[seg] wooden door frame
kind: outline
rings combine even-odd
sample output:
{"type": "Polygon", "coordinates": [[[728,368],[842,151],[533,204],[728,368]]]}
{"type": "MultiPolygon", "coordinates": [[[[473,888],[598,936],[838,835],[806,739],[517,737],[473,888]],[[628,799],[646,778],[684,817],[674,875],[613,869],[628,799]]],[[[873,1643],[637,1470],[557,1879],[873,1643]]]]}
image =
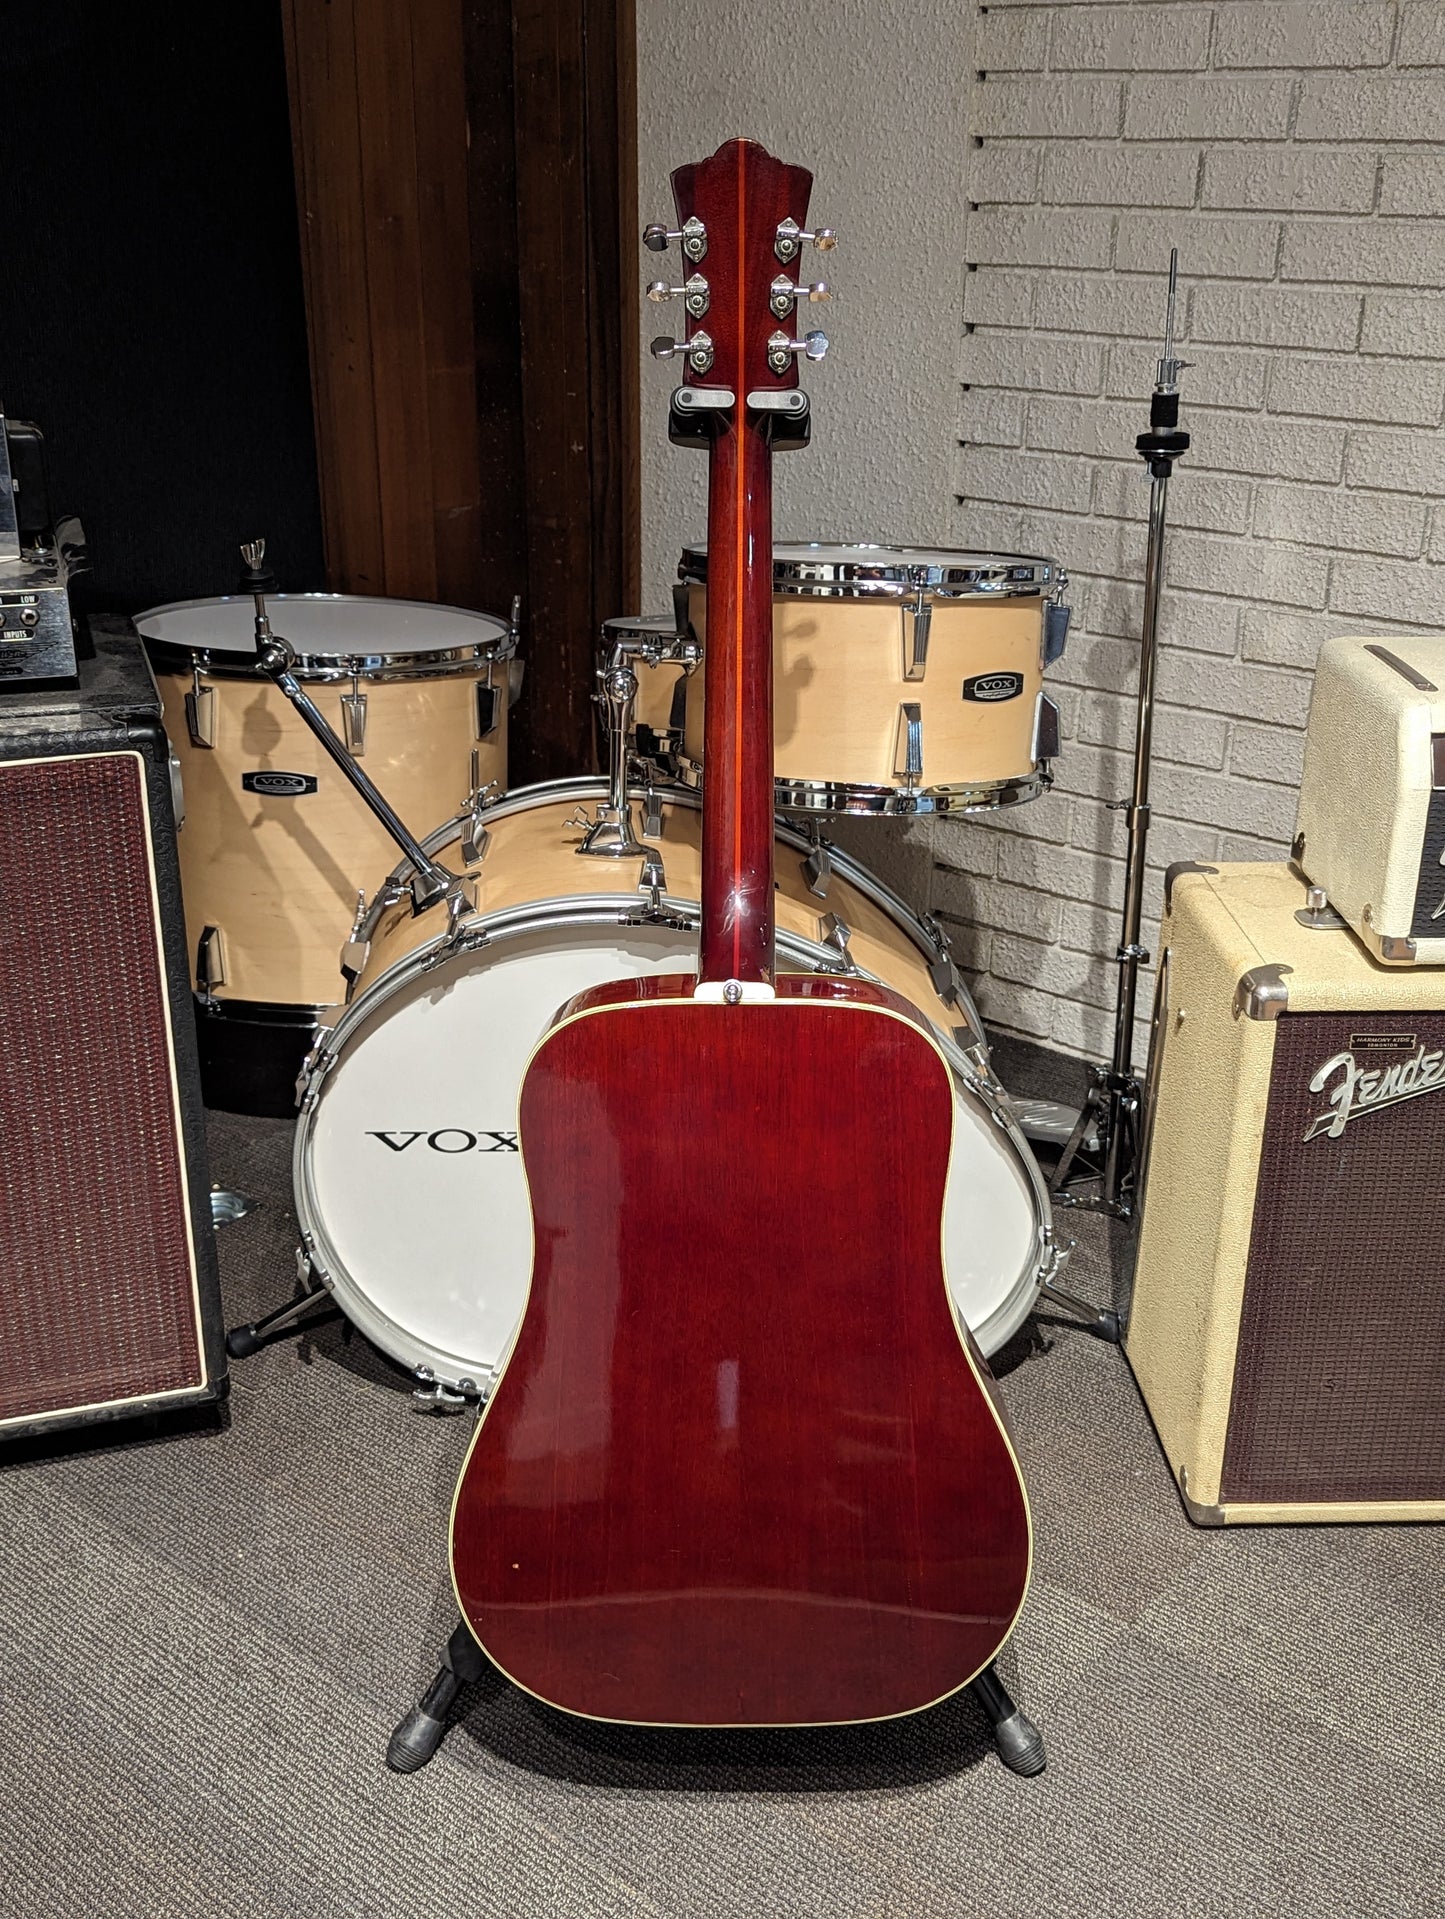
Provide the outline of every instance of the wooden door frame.
{"type": "Polygon", "coordinates": [[[523,598],[524,694],[512,717],[512,785],[595,767],[592,694],[596,636],[603,618],[637,611],[641,568],[635,0],[325,0],[283,0],[328,578],[333,590],[444,600],[504,613],[514,592],[523,598]]]}

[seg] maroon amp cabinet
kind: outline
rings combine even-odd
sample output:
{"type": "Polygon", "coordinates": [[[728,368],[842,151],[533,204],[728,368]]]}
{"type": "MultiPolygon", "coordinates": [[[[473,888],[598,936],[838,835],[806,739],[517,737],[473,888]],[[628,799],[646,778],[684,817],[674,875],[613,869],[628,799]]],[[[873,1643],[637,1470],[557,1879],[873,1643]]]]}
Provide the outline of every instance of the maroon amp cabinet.
{"type": "Polygon", "coordinates": [[[79,690],[0,695],[0,1138],[0,1441],[214,1400],[226,1389],[225,1357],[179,887],[169,756],[156,693],[139,644],[127,627],[98,631],[95,659],[81,661],[79,690]]]}

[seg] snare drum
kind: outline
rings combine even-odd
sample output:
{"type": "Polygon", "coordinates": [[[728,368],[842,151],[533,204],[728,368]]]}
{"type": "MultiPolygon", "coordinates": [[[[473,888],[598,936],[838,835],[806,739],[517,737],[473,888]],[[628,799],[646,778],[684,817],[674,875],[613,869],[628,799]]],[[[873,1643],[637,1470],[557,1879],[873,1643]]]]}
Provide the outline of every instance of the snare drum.
{"type": "MultiPolygon", "coordinates": [[[[640,861],[578,859],[578,805],[605,797],[602,783],[577,779],[522,790],[433,834],[425,849],[458,871],[464,839],[482,855],[467,862],[476,905],[452,925],[440,907],[414,916],[403,894],[408,868],[394,871],[368,912],[355,999],[308,1065],[295,1148],[295,1195],[306,1260],[356,1325],[396,1361],[453,1390],[486,1390],[523,1308],[531,1263],[531,1221],[516,1134],[519,1090],[527,1059],[561,1005],[584,988],[649,973],[695,971],[701,831],[696,797],[682,789],[654,796],[647,860],[660,867],[639,890],[640,861]]],[[[947,1270],[956,1304],[985,1352],[994,1351],[1023,1323],[1053,1256],[1042,1180],[982,1057],[975,1014],[956,981],[942,938],[847,856],[781,826],[776,843],[779,966],[796,972],[859,969],[904,993],[931,1021],[956,1075],[956,1128],[946,1227],[947,1270]]],[[[657,1086],[655,1122],[674,1129],[678,1153],[688,1152],[689,1087],[657,1086]]]]}
{"type": "MultiPolygon", "coordinates": [[[[280,689],[257,673],[254,662],[254,602],[247,596],[161,606],[137,617],[158,677],[167,734],[181,765],[186,815],[179,850],[189,947],[199,996],[203,1077],[208,1103],[240,1111],[287,1112],[293,1108],[295,1072],[318,1027],[333,1018],[345,991],[337,958],[367,879],[395,859],[395,847],[280,689]]],[[[437,605],[335,595],[275,595],[267,599],[273,630],[296,650],[295,676],[403,821],[422,825],[454,810],[481,783],[505,787],[507,719],[517,665],[515,628],[485,614],[437,605]]]]}
{"type": "MultiPolygon", "coordinates": [[[[1059,751],[1058,714],[1042,688],[1049,595],[1060,596],[1066,579],[1055,562],[1029,557],[901,547],[807,544],[774,547],[774,758],[778,805],[782,810],[856,813],[977,812],[1032,799],[1051,784],[1049,761],[1059,751]]],[[[695,672],[685,684],[684,775],[696,780],[703,760],[705,673],[695,672]]],[[[678,572],[689,588],[689,628],[706,646],[707,554],[702,544],[685,548],[678,572]]],[[[1056,633],[1066,617],[1061,606],[1048,623],[1056,633]]]]}

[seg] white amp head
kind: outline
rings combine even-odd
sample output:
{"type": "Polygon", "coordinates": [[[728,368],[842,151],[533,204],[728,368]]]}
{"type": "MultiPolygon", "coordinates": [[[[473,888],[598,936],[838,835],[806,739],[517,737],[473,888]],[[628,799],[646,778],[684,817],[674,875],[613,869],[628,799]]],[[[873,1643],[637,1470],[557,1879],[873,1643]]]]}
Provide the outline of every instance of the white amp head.
{"type": "Polygon", "coordinates": [[[1445,964],[1445,635],[1401,638],[1341,637],[1327,641],[1319,651],[1309,717],[1294,850],[1295,862],[1379,961],[1390,964],[1445,964]]]}

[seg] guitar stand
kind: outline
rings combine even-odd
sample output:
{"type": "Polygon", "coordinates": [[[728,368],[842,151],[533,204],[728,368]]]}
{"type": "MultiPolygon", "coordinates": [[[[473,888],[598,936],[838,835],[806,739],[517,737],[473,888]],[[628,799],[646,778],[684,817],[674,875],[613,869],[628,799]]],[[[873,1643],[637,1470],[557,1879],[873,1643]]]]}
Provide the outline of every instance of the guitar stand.
{"type": "MultiPolygon", "coordinates": [[[[420,1700],[395,1727],[387,1744],[386,1763],[390,1770],[407,1775],[420,1770],[433,1758],[448,1730],[448,1717],[463,1687],[482,1677],[490,1662],[464,1621],[459,1622],[446,1645],[442,1666],[420,1700]]],[[[967,1687],[987,1715],[1000,1761],[1011,1771],[1027,1778],[1044,1772],[1046,1760],[1043,1738],[1034,1723],[1018,1708],[990,1663],[967,1687]]]]}

